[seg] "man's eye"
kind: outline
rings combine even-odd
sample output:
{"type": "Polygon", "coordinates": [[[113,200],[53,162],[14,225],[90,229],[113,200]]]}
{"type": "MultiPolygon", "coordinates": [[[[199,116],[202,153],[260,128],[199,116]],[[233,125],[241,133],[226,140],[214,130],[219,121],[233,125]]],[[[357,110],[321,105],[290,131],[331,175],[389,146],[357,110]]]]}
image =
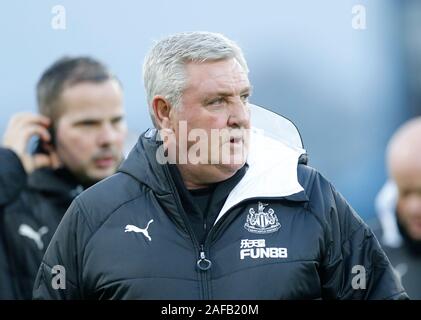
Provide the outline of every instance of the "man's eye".
{"type": "Polygon", "coordinates": [[[123,118],[121,117],[113,119],[111,121],[113,125],[117,125],[121,123],[123,120],[123,118]]]}
{"type": "Polygon", "coordinates": [[[219,105],[224,103],[225,102],[224,98],[215,98],[217,99],[210,100],[208,103],[208,105],[219,105]]]}
{"type": "Polygon", "coordinates": [[[403,198],[405,198],[412,194],[411,190],[402,190],[400,192],[400,196],[403,198]]]}
{"type": "Polygon", "coordinates": [[[84,127],[91,127],[97,125],[98,123],[94,121],[85,121],[81,122],[77,125],[84,127]]]}
{"type": "Polygon", "coordinates": [[[241,96],[241,100],[244,102],[248,102],[250,95],[248,94],[244,94],[242,95],[241,96]]]}

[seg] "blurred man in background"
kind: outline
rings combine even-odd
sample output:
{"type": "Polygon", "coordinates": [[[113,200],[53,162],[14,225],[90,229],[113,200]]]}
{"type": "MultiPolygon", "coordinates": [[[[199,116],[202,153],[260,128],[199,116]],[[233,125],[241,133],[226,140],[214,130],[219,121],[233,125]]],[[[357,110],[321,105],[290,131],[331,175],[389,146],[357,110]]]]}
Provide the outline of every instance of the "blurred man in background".
{"type": "Polygon", "coordinates": [[[421,116],[405,123],[398,129],[389,142],[387,150],[387,162],[389,174],[391,180],[383,187],[376,200],[376,206],[379,219],[382,229],[382,238],[383,247],[401,279],[408,294],[412,299],[421,299],[421,116]]]}
{"type": "Polygon", "coordinates": [[[13,299],[30,299],[34,280],[43,255],[62,217],[72,200],[82,191],[93,184],[115,172],[123,157],[123,146],[127,130],[124,118],[122,90],[120,83],[103,64],[89,57],[61,58],[43,73],[37,85],[37,95],[39,114],[23,113],[15,115],[10,121],[3,138],[3,148],[0,148],[0,203],[1,237],[8,261],[5,261],[0,279],[6,285],[1,287],[0,298],[13,299]],[[27,151],[35,136],[35,150],[27,151]]]}

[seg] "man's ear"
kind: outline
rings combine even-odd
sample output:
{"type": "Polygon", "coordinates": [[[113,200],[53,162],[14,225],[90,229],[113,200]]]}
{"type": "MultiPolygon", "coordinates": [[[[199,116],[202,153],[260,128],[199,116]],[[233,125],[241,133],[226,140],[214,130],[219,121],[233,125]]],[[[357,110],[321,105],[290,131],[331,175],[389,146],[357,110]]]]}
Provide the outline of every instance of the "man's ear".
{"type": "Polygon", "coordinates": [[[53,123],[48,127],[48,131],[50,134],[50,143],[53,148],[55,148],[56,144],[56,132],[54,124],[53,123]]]}
{"type": "Polygon", "coordinates": [[[163,129],[167,128],[171,128],[170,114],[172,109],[172,107],[168,101],[167,99],[166,99],[162,96],[155,96],[152,102],[152,105],[154,114],[155,122],[158,127],[159,128],[163,129]]]}

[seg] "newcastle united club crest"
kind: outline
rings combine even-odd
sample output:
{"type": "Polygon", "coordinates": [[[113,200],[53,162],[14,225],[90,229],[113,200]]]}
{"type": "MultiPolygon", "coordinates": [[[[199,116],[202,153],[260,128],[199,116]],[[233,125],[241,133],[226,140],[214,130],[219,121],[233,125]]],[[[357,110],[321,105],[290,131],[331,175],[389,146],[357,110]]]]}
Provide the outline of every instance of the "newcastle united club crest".
{"type": "Polygon", "coordinates": [[[260,202],[258,204],[258,213],[255,212],[254,208],[251,208],[247,216],[247,220],[244,226],[246,230],[252,233],[260,234],[264,234],[276,232],[281,226],[275,213],[273,209],[269,208],[266,213],[264,210],[267,205],[260,202]]]}

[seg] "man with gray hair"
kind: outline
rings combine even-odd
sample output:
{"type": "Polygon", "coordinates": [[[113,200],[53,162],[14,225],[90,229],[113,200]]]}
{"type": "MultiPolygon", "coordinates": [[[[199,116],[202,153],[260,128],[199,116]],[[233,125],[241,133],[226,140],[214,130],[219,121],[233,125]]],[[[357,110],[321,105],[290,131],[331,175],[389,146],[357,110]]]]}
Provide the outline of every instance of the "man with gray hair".
{"type": "Polygon", "coordinates": [[[247,65],[241,50],[234,42],[219,34],[207,32],[191,32],[172,35],[156,43],[146,58],[144,65],[144,79],[150,113],[156,128],[144,132],[117,174],[91,188],[76,198],[63,219],[43,259],[34,288],[34,298],[41,299],[406,299],[407,295],[397,279],[385,255],[371,231],[327,180],[301,160],[305,152],[301,147],[250,126],[258,120],[250,115],[255,108],[248,102],[251,91],[247,65]]]}

